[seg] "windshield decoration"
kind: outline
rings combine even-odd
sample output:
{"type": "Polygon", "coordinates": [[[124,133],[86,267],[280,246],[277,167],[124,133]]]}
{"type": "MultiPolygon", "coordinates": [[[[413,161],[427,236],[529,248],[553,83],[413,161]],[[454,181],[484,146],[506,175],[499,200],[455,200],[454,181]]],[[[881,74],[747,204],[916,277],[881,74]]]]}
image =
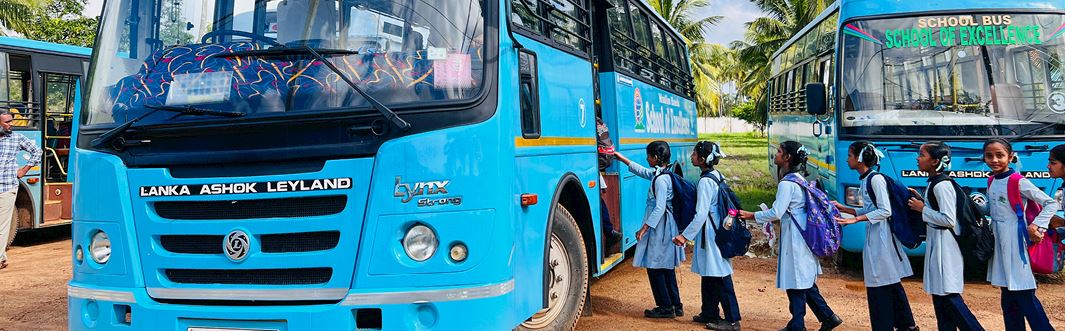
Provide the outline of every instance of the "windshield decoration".
{"type": "Polygon", "coordinates": [[[873,42],[880,45],[884,45],[885,44],[867,32],[860,29],[856,27],[852,24],[847,24],[844,29],[844,33],[848,35],[854,36],[859,38],[873,42]]]}
{"type": "Polygon", "coordinates": [[[1003,136],[1018,139],[1031,136],[1065,136],[1065,124],[1061,115],[1065,108],[1065,22],[1065,14],[986,13],[872,19],[849,22],[841,28],[840,58],[837,105],[840,109],[843,133],[864,136],[880,136],[884,135],[934,137],[959,136],[978,137],[1003,136]]]}
{"type": "Polygon", "coordinates": [[[233,76],[231,72],[220,71],[218,72],[208,72],[181,74],[173,75],[173,82],[170,86],[170,93],[167,94],[166,105],[171,106],[223,102],[229,99],[233,76]]]}

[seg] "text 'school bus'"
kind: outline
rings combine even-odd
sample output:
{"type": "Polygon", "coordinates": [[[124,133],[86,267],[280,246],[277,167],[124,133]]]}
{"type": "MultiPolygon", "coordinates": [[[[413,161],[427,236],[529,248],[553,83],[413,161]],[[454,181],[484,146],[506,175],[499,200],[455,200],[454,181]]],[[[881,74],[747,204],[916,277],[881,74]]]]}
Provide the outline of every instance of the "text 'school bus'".
{"type": "MultiPolygon", "coordinates": [[[[61,44],[6,37],[0,37],[0,109],[10,112],[13,116],[12,131],[24,135],[43,151],[42,160],[19,181],[15,209],[12,218],[9,241],[13,240],[17,231],[21,231],[68,224],[72,221],[73,172],[68,163],[72,131],[77,126],[74,114],[81,104],[80,88],[87,70],[92,49],[61,44]]],[[[26,165],[31,155],[25,152],[19,152],[16,159],[19,166],[26,165]]]]}
{"type": "MultiPolygon", "coordinates": [[[[641,224],[650,183],[615,162],[601,172],[597,164],[596,117],[602,117],[619,149],[640,160],[647,142],[670,141],[676,160],[686,160],[696,140],[693,88],[686,45],[676,32],[639,0],[478,1],[276,0],[112,0],[105,4],[73,163],[79,173],[75,188],[92,192],[76,196],[68,317],[70,329],[212,330],[438,329],[442,330],[569,329],[588,307],[588,282],[621,262],[641,224]],[[625,235],[609,248],[601,205],[607,206],[611,227],[625,235]]],[[[686,176],[699,176],[691,164],[683,164],[686,176]]]]}
{"type": "MultiPolygon", "coordinates": [[[[1020,158],[1019,171],[1060,201],[1062,193],[1045,168],[1050,148],[1065,141],[1065,3],[1058,1],[1019,2],[980,0],[935,2],[919,1],[887,2],[872,0],[842,0],[832,5],[774,55],[769,90],[769,114],[770,154],[781,141],[797,140],[808,146],[811,153],[809,167],[812,176],[833,198],[852,206],[861,206],[858,174],[846,166],[847,150],[852,141],[870,140],[886,154],[879,171],[901,180],[907,186],[923,191],[928,176],[917,169],[916,157],[923,141],[942,140],[952,146],[953,162],[949,174],[970,190],[970,198],[983,208],[987,206],[986,186],[989,170],[982,160],[982,141],[997,136],[1011,140],[1020,158]]],[[[842,246],[848,252],[862,252],[865,223],[845,226],[842,246]]],[[[924,246],[907,252],[912,255],[923,255],[924,246]]]]}

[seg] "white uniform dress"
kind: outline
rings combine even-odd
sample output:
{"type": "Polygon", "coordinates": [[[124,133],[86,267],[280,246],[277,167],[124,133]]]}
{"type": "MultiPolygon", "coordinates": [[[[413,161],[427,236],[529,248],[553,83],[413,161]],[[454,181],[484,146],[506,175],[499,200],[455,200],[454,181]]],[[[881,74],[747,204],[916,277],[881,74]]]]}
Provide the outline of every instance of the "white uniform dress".
{"type": "Polygon", "coordinates": [[[669,201],[673,198],[671,178],[667,175],[655,177],[665,169],[659,168],[647,168],[633,162],[629,166],[630,171],[638,176],[653,181],[647,199],[644,219],[644,223],[649,227],[641,240],[637,242],[633,263],[635,267],[655,269],[675,269],[685,259],[683,248],[674,244],[672,240],[678,233],[677,227],[669,201]]]}
{"type": "Polygon", "coordinates": [[[904,251],[903,246],[891,232],[891,226],[888,220],[892,213],[887,185],[884,176],[874,172],[869,172],[861,183],[860,191],[862,195],[863,207],[856,210],[857,215],[866,215],[868,222],[863,250],[863,267],[864,279],[866,287],[879,287],[899,283],[901,279],[913,275],[911,264],[904,251]],[[877,201],[874,205],[870,190],[875,193],[877,201]]]}
{"type": "MultiPolygon", "coordinates": [[[[714,227],[720,228],[723,218],[718,209],[718,184],[710,178],[702,177],[699,181],[697,187],[698,200],[697,201],[695,218],[683,233],[684,237],[695,242],[691,271],[703,276],[714,277],[724,277],[732,274],[733,270],[730,260],[723,258],[714,238],[716,234],[714,227]]],[[[707,174],[721,180],[721,174],[715,170],[707,174]]]]}
{"type": "Polygon", "coordinates": [[[778,265],[776,287],[785,290],[793,289],[802,290],[812,288],[818,275],[822,273],[819,261],[805,242],[800,231],[806,227],[805,192],[797,183],[786,181],[780,181],[777,188],[776,198],[770,210],[755,212],[755,221],[760,224],[780,220],[781,228],[780,251],[778,258],[778,265]]]}
{"type": "Polygon", "coordinates": [[[939,211],[932,209],[931,205],[927,203],[922,212],[923,219],[927,224],[926,253],[924,265],[924,291],[931,295],[943,296],[953,293],[962,294],[964,287],[964,261],[959,247],[952,230],[960,232],[957,219],[957,196],[952,183],[948,181],[941,181],[933,188],[927,188],[924,196],[929,197],[934,193],[939,206],[939,211]]]}
{"type": "MultiPolygon", "coordinates": [[[[1036,288],[1036,282],[1032,272],[1026,245],[1022,236],[1028,237],[1027,223],[1020,225],[1016,213],[1009,203],[1007,192],[1008,177],[993,180],[988,191],[992,227],[995,237],[995,249],[990,261],[987,274],[987,280],[997,287],[1005,287],[1011,291],[1031,290],[1036,288]]],[[[1019,184],[1019,190],[1023,199],[1034,201],[1043,207],[1033,223],[1046,228],[1051,218],[1058,210],[1058,204],[1044,192],[1026,179],[1020,179],[1019,184]]]]}

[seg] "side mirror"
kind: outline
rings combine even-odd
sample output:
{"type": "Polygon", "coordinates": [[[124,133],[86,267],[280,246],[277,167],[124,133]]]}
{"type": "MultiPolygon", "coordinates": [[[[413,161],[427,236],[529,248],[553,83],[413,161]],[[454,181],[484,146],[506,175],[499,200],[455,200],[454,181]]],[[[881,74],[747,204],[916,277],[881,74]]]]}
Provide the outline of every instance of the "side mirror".
{"type": "Polygon", "coordinates": [[[825,83],[808,83],[805,88],[806,105],[807,111],[810,115],[825,115],[827,112],[827,96],[825,83]]]}

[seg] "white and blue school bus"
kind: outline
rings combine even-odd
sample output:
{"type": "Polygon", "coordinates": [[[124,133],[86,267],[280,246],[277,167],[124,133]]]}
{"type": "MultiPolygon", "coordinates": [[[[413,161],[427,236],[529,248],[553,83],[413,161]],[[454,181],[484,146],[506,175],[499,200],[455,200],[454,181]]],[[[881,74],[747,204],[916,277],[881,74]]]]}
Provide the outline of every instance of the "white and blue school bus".
{"type": "MultiPolygon", "coordinates": [[[[0,108],[13,114],[12,130],[25,136],[44,151],[40,165],[31,169],[20,181],[8,241],[13,240],[17,232],[61,225],[70,224],[72,217],[72,174],[68,172],[71,132],[76,124],[74,113],[80,106],[80,88],[88,66],[91,49],[87,48],[18,38],[0,37],[0,108]]],[[[23,153],[16,160],[21,165],[25,165],[31,155],[23,153]]]]}
{"type": "MultiPolygon", "coordinates": [[[[970,191],[970,198],[986,208],[986,187],[989,170],[982,160],[982,141],[997,136],[1011,140],[1020,158],[1019,171],[1060,201],[1062,194],[1045,169],[1049,149],[1065,141],[1065,3],[1059,1],[1036,1],[1018,2],[983,0],[885,2],[872,0],[841,0],[832,5],[774,54],[769,89],[768,122],[771,152],[783,140],[798,140],[811,150],[809,168],[812,177],[835,199],[853,207],[861,204],[858,174],[846,166],[848,145],[859,140],[870,140],[886,154],[879,170],[920,191],[926,186],[927,175],[917,169],[916,159],[921,143],[931,140],[945,141],[952,147],[953,161],[949,174],[970,191]]],[[[849,252],[862,252],[865,224],[844,226],[842,248],[849,252]]],[[[923,247],[908,251],[909,255],[923,255],[923,247]]]]}
{"type": "MultiPolygon", "coordinates": [[[[686,160],[696,140],[692,79],[684,40],[641,0],[392,1],[370,0],[110,0],[104,6],[73,162],[77,171],[72,242],[73,277],[67,289],[70,330],[332,330],[337,329],[556,330],[573,328],[588,304],[589,281],[621,263],[641,223],[650,184],[614,162],[602,172],[597,164],[596,117],[600,113],[619,149],[637,159],[651,140],[671,142],[676,160],[686,160]],[[609,248],[602,229],[607,223],[625,235],[609,248]],[[601,215],[601,204],[608,205],[609,223],[601,215]]],[[[690,164],[683,164],[686,176],[698,176],[690,164]]]]}

